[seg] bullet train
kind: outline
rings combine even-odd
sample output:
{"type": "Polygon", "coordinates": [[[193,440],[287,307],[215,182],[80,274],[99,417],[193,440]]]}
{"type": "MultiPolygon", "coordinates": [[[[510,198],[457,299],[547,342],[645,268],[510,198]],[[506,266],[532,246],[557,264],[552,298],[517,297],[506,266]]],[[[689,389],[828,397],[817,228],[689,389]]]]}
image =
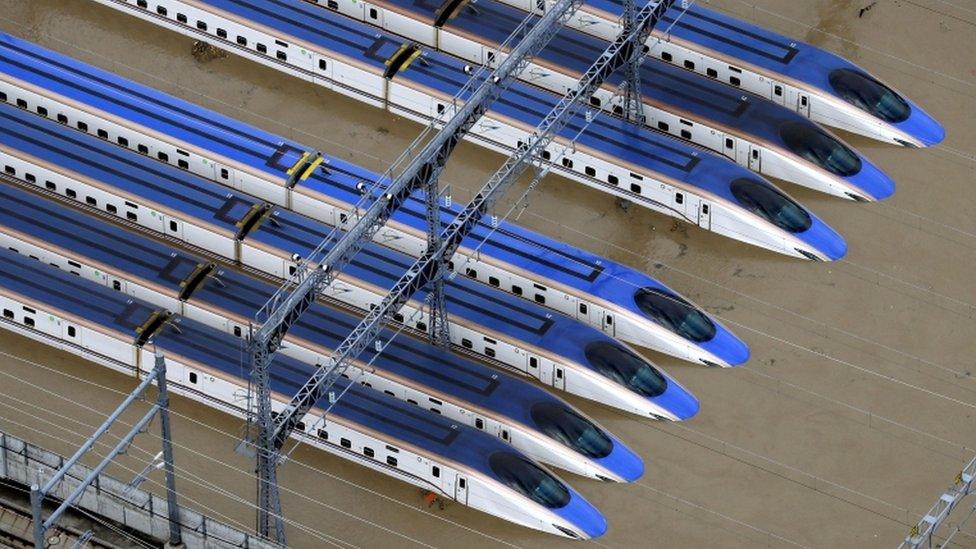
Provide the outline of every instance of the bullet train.
{"type": "MultiPolygon", "coordinates": [[[[381,355],[369,348],[344,377],[500,438],[534,459],[582,475],[605,481],[631,482],[643,474],[643,461],[620,441],[588,417],[542,389],[406,336],[395,340],[387,330],[378,339],[391,342],[381,355]]],[[[250,319],[278,287],[237,272],[218,269],[213,263],[13,187],[0,185],[0,246],[62,269],[209,326],[240,337],[247,332],[250,319]]],[[[314,304],[290,330],[281,353],[310,364],[325,364],[337,346],[361,319],[322,304],[314,304]]]]}
{"type": "MultiPolygon", "coordinates": [[[[464,62],[438,52],[423,52],[399,38],[298,0],[265,0],[243,3],[230,0],[158,0],[148,1],[96,0],[100,3],[219,46],[269,66],[421,123],[451,114],[454,96],[468,80],[464,62]]],[[[794,200],[767,181],[725,159],[620,120],[598,118],[562,157],[556,158],[585,124],[586,113],[580,113],[542,155],[543,160],[555,159],[555,173],[714,232],[794,257],[825,261],[836,260],[847,253],[845,239],[794,200]]],[[[549,92],[515,82],[465,138],[502,153],[513,151],[557,101],[549,92]]]]}
{"type": "MultiPolygon", "coordinates": [[[[322,420],[328,401],[309,411],[303,429],[292,435],[337,456],[514,523],[564,537],[579,539],[597,538],[606,531],[607,523],[599,511],[559,478],[517,450],[487,434],[353,383],[322,420]]],[[[239,417],[244,414],[248,381],[240,377],[240,339],[60,270],[4,249],[0,251],[0,308],[3,314],[1,327],[124,373],[140,375],[153,369],[155,350],[165,355],[170,390],[239,417]]],[[[277,357],[271,384],[276,395],[293,394],[314,370],[314,366],[288,357],[277,357]]],[[[276,399],[272,407],[279,413],[287,403],[276,399]]],[[[343,391],[349,382],[340,380],[336,390],[343,391]]]]}
{"type": "MultiPolygon", "coordinates": [[[[656,44],[650,55],[677,66],[729,84],[789,108],[819,123],[889,143],[910,147],[925,147],[939,144],[946,136],[942,125],[912,101],[862,68],[837,55],[694,3],[678,18],[684,9],[676,2],[658,24],[648,43],[656,44]]],[[[590,0],[566,25],[610,41],[620,33],[621,0],[590,0]]],[[[540,6],[554,4],[548,0],[498,0],[519,9],[538,13],[540,6]]]]}
{"type": "MultiPolygon", "coordinates": [[[[756,100],[729,86],[694,75],[650,57],[641,67],[645,123],[648,127],[707,148],[759,173],[778,178],[837,196],[860,201],[882,200],[893,194],[895,187],[892,179],[847,144],[805,117],[772,102],[756,100]]],[[[527,14],[493,0],[480,0],[475,4],[455,3],[443,5],[418,3],[411,0],[381,0],[371,3],[368,11],[359,0],[333,0],[320,5],[477,64],[485,64],[527,14]]],[[[589,66],[608,47],[608,42],[570,28],[563,28],[520,74],[521,80],[560,94],[572,89],[589,66]]],[[[622,113],[621,100],[613,98],[625,75],[619,73],[609,78],[590,103],[611,112],[622,113]]]]}
{"type": "MultiPolygon", "coordinates": [[[[45,190],[110,217],[238,263],[247,268],[280,279],[293,273],[296,261],[305,256],[331,233],[330,229],[308,219],[228,189],[17,108],[2,103],[0,107],[0,162],[6,175],[29,186],[45,190]]],[[[544,384],[633,413],[663,419],[684,420],[698,413],[699,401],[672,378],[621,343],[592,328],[463,278],[446,284],[452,343],[538,380],[544,384]]],[[[363,310],[376,305],[414,260],[377,245],[367,245],[323,295],[363,310]]],[[[424,296],[420,292],[393,318],[426,332],[426,317],[421,314],[424,296]]]]}
{"type": "MultiPolygon", "coordinates": [[[[311,151],[308,147],[268,133],[11,36],[0,34],[0,100],[107,140],[214,181],[282,206],[327,224],[343,226],[359,196],[358,183],[372,186],[381,176],[325,154],[318,168],[294,179],[287,172],[311,151]]],[[[745,343],[699,307],[653,278],[620,264],[502,221],[493,232],[489,223],[480,224],[451,262],[456,272],[574,318],[619,339],[700,364],[729,367],[745,363],[750,353],[745,343]]],[[[425,206],[420,197],[412,197],[376,236],[375,242],[416,257],[426,248],[425,206]]],[[[448,224],[460,209],[455,205],[442,205],[442,224],[448,224]]]]}

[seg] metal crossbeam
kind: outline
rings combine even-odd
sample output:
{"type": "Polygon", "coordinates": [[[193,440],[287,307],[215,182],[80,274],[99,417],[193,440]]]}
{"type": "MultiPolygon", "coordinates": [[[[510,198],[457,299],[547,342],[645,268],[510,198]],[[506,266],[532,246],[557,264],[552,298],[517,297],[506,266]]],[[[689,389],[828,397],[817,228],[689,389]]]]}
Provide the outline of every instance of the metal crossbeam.
{"type": "MultiPolygon", "coordinates": [[[[344,234],[336,229],[297,267],[295,275],[280,288],[257,315],[267,317],[249,339],[247,355],[257,396],[256,415],[257,431],[256,452],[258,483],[258,531],[284,544],[284,526],[276,480],[277,452],[280,445],[273,437],[268,366],[289,328],[311,305],[317,296],[373,237],[376,232],[416,189],[426,188],[436,208],[436,182],[454,148],[508,86],[528,64],[531,58],[549,42],[582,2],[582,0],[561,0],[537,22],[529,15],[502,46],[508,52],[496,68],[483,78],[477,73],[459,93],[450,107],[454,113],[436,134],[431,137],[417,154],[413,154],[414,145],[419,146],[420,137],[399,159],[380,181],[390,181],[389,185],[359,218],[356,224],[344,234]],[[405,163],[405,168],[394,176],[405,163]]],[[[443,298],[433,309],[443,325],[443,298]]]]}
{"type": "Polygon", "coordinates": [[[295,396],[281,415],[274,436],[274,443],[279,448],[297,424],[335,382],[346,368],[375,338],[386,323],[413,294],[433,281],[443,278],[444,270],[443,259],[452,256],[460,244],[489,209],[551,141],[556,134],[570,122],[580,108],[612,73],[647,51],[642,46],[656,23],[675,0],[663,0],[646,5],[635,17],[635,27],[630,33],[622,33],[587,71],[581,79],[577,88],[567,93],[541,123],[534,134],[513,153],[499,171],[495,173],[475,198],[444,232],[440,249],[426,251],[397,282],[379,305],[369,312],[353,331],[336,349],[327,364],[322,365],[295,396]]]}
{"type": "MultiPolygon", "coordinates": [[[[624,97],[623,101],[624,117],[631,122],[642,126],[644,121],[643,106],[641,91],[640,66],[643,59],[643,55],[631,57],[625,68],[626,76],[624,80],[624,97]]],[[[624,35],[629,35],[635,29],[637,9],[634,0],[623,0],[623,7],[622,26],[624,35]]]]}
{"type": "MultiPolygon", "coordinates": [[[[916,549],[924,544],[929,547],[933,547],[933,537],[936,530],[948,517],[961,500],[971,494],[976,493],[976,456],[956,476],[954,485],[942,495],[925,516],[911,530],[909,534],[900,545],[898,549],[907,548],[916,549]]],[[[948,545],[947,541],[939,545],[944,547],[948,545]]],[[[959,529],[957,525],[957,529],[951,534],[954,535],[959,529]]]]}

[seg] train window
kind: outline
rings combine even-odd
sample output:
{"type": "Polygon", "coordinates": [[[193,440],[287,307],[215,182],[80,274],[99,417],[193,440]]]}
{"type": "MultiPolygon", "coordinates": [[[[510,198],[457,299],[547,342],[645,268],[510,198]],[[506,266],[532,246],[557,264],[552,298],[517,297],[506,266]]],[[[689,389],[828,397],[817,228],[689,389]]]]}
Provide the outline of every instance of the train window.
{"type": "Polygon", "coordinates": [[[364,447],[363,450],[363,454],[367,457],[372,458],[376,455],[373,449],[368,447],[364,447]]]}
{"type": "Polygon", "coordinates": [[[467,267],[466,271],[466,275],[473,278],[478,278],[477,271],[475,270],[467,267]]]}
{"type": "Polygon", "coordinates": [[[395,313],[393,316],[394,321],[403,323],[404,319],[403,314],[399,313],[395,313]]]}
{"type": "Polygon", "coordinates": [[[503,429],[501,432],[502,438],[503,440],[508,441],[510,440],[509,430],[503,429]]]}
{"type": "Polygon", "coordinates": [[[513,285],[512,288],[512,293],[519,296],[523,295],[523,291],[521,287],[513,285]]]}
{"type": "Polygon", "coordinates": [[[407,401],[409,404],[418,405],[419,407],[419,403],[415,400],[411,399],[407,399],[407,401]]]}
{"type": "Polygon", "coordinates": [[[99,138],[106,139],[108,138],[108,133],[106,130],[102,129],[97,129],[96,133],[99,138]]]}
{"type": "Polygon", "coordinates": [[[707,76],[713,78],[717,78],[718,74],[717,70],[713,68],[707,68],[706,71],[707,76]]]}
{"type": "Polygon", "coordinates": [[[635,193],[640,194],[642,190],[641,185],[635,183],[631,183],[630,186],[630,190],[635,193]]]}
{"type": "Polygon", "coordinates": [[[427,330],[427,326],[425,322],[417,322],[416,325],[417,329],[422,331],[426,331],[427,330]]]}
{"type": "Polygon", "coordinates": [[[368,388],[372,388],[372,387],[371,383],[365,382],[363,382],[362,385],[368,388]]]}
{"type": "Polygon", "coordinates": [[[759,157],[759,153],[758,149],[753,149],[751,152],[753,160],[754,159],[758,159],[759,157]]]}
{"type": "Polygon", "coordinates": [[[25,173],[25,180],[29,183],[34,183],[36,182],[36,178],[33,174],[27,173],[25,173]]]}
{"type": "Polygon", "coordinates": [[[591,177],[595,177],[596,175],[596,169],[590,166],[586,166],[584,169],[584,173],[588,176],[591,177]]]}
{"type": "Polygon", "coordinates": [[[587,314],[588,310],[588,308],[587,304],[583,303],[579,303],[579,312],[582,314],[587,314]]]}
{"type": "MultiPolygon", "coordinates": [[[[639,309],[652,320],[687,339],[697,342],[710,341],[716,335],[716,327],[706,314],[681,297],[671,292],[656,288],[641,288],[635,295],[635,301],[639,309]]],[[[707,213],[707,205],[703,205],[703,211],[707,213]]]]}
{"type": "Polygon", "coordinates": [[[525,458],[513,452],[505,451],[498,451],[489,456],[489,466],[499,480],[517,492],[548,508],[563,508],[570,502],[571,495],[567,487],[557,478],[525,458]]]}
{"type": "Polygon", "coordinates": [[[66,189],[66,195],[70,198],[77,198],[77,193],[75,190],[71,189],[66,189]]]}
{"type": "Polygon", "coordinates": [[[644,180],[643,176],[640,175],[632,172],[629,173],[630,177],[634,179],[639,181],[643,181],[644,180]]]}
{"type": "Polygon", "coordinates": [[[691,131],[684,129],[682,129],[680,133],[682,138],[687,139],[691,139],[692,135],[691,131]]]}
{"type": "Polygon", "coordinates": [[[486,336],[483,337],[485,343],[493,345],[498,343],[497,342],[497,341],[493,339],[486,336]]]}
{"type": "Polygon", "coordinates": [[[555,372],[555,377],[558,379],[563,379],[563,371],[561,368],[557,368],[555,372]]]}
{"type": "Polygon", "coordinates": [[[339,6],[338,7],[338,3],[334,0],[328,0],[327,4],[328,8],[335,10],[337,10],[339,6]]]}
{"type": "Polygon", "coordinates": [[[288,270],[289,272],[289,276],[290,276],[294,275],[297,271],[297,267],[293,265],[291,265],[288,270]]]}
{"type": "Polygon", "coordinates": [[[729,79],[729,83],[734,86],[740,86],[741,82],[740,78],[734,76],[730,76],[729,79]]]}
{"type": "Polygon", "coordinates": [[[57,185],[53,182],[49,181],[45,181],[45,185],[46,189],[53,191],[57,191],[57,185]]]}
{"type": "Polygon", "coordinates": [[[658,129],[662,131],[669,131],[669,124],[665,122],[661,121],[660,120],[657,124],[658,129]]]}
{"type": "Polygon", "coordinates": [[[205,21],[197,20],[196,25],[197,29],[204,31],[206,31],[208,27],[207,23],[205,21]]]}
{"type": "Polygon", "coordinates": [[[257,42],[256,47],[256,48],[259,53],[267,53],[267,48],[264,44],[258,43],[257,42]]]}
{"type": "Polygon", "coordinates": [[[57,120],[59,123],[66,124],[68,123],[68,119],[66,115],[62,114],[59,113],[57,116],[57,120]]]}
{"type": "Polygon", "coordinates": [[[86,203],[89,205],[97,207],[97,201],[94,197],[88,196],[86,196],[86,203]]]}
{"type": "Polygon", "coordinates": [[[445,110],[445,108],[446,108],[444,104],[438,103],[436,107],[436,110],[438,114],[442,114],[445,110]]]}
{"type": "Polygon", "coordinates": [[[777,226],[792,233],[802,232],[810,228],[812,221],[810,214],[801,206],[776,188],[757,180],[746,178],[739,178],[732,182],[730,189],[736,200],[746,208],[777,226]]]}
{"type": "Polygon", "coordinates": [[[137,149],[139,153],[148,155],[149,151],[149,147],[143,144],[138,144],[137,149]]]}
{"type": "Polygon", "coordinates": [[[493,358],[496,357],[496,350],[490,347],[486,347],[484,350],[484,354],[489,357],[493,358]]]}
{"type": "Polygon", "coordinates": [[[551,153],[547,150],[543,150],[541,153],[542,158],[546,160],[550,160],[551,157],[551,153]]]}
{"type": "Polygon", "coordinates": [[[198,374],[194,372],[190,372],[188,378],[189,378],[189,382],[195,384],[198,382],[198,374]]]}
{"type": "Polygon", "coordinates": [[[432,397],[429,397],[428,400],[432,403],[436,405],[441,405],[444,403],[443,402],[439,400],[432,397]]]}
{"type": "Polygon", "coordinates": [[[176,19],[177,17],[177,21],[184,24],[188,22],[188,19],[186,15],[181,13],[178,13],[176,19]]]}
{"type": "Polygon", "coordinates": [[[490,275],[488,279],[489,285],[496,287],[500,286],[500,282],[498,278],[490,275]]]}
{"type": "Polygon", "coordinates": [[[229,179],[229,172],[226,168],[221,168],[220,173],[220,177],[223,179],[229,179]]]}
{"type": "Polygon", "coordinates": [[[148,5],[147,0],[137,0],[137,6],[141,8],[147,8],[148,5]]]}
{"type": "Polygon", "coordinates": [[[440,469],[439,467],[435,465],[436,466],[432,466],[432,476],[435,478],[440,478],[440,469]]]}
{"type": "Polygon", "coordinates": [[[600,107],[601,105],[601,101],[598,97],[592,96],[590,98],[590,104],[596,107],[600,107]]]}
{"type": "Polygon", "coordinates": [[[386,463],[394,467],[397,467],[398,463],[398,461],[396,457],[392,456],[387,456],[386,461],[386,463]]]}
{"type": "Polygon", "coordinates": [[[802,122],[788,122],[781,127],[780,134],[788,148],[798,155],[836,175],[846,177],[858,173],[862,167],[862,163],[858,155],[844,144],[814,124],[802,122]]]}
{"type": "Polygon", "coordinates": [[[374,8],[370,8],[369,13],[369,17],[372,19],[378,19],[378,10],[374,8]]]}
{"type": "Polygon", "coordinates": [[[161,151],[157,153],[157,156],[160,161],[167,162],[169,158],[167,153],[161,151]]]}
{"type": "Polygon", "coordinates": [[[278,50],[277,52],[276,50],[276,55],[277,59],[284,61],[287,61],[287,55],[285,52],[278,50]]]}
{"type": "Polygon", "coordinates": [[[187,161],[183,159],[178,159],[178,167],[185,170],[189,168],[189,165],[187,161]]]}
{"type": "Polygon", "coordinates": [[[118,136],[116,141],[119,145],[124,147],[128,147],[129,141],[128,143],[128,139],[122,136],[118,136]]]}
{"type": "Polygon", "coordinates": [[[328,431],[324,429],[318,429],[317,433],[319,438],[323,439],[324,440],[328,440],[329,436],[328,435],[328,431]]]}
{"type": "Polygon", "coordinates": [[[7,94],[3,92],[0,92],[0,101],[6,102],[8,98],[7,94]]]}
{"type": "Polygon", "coordinates": [[[168,12],[166,7],[161,5],[159,5],[156,10],[159,15],[166,16],[168,12]]]}
{"type": "Polygon", "coordinates": [[[613,323],[613,319],[612,315],[606,315],[605,322],[605,323],[607,326],[611,326],[613,323]]]}
{"type": "Polygon", "coordinates": [[[607,180],[610,184],[614,185],[618,185],[619,184],[619,180],[617,176],[610,174],[607,176],[607,180]]]}
{"type": "Polygon", "coordinates": [[[673,60],[673,55],[669,52],[662,52],[661,55],[661,59],[666,62],[672,62],[673,60]]]}
{"type": "Polygon", "coordinates": [[[8,309],[4,309],[3,312],[3,316],[6,318],[14,318],[14,314],[12,310],[8,309]]]}
{"type": "Polygon", "coordinates": [[[126,216],[128,220],[135,222],[139,221],[138,220],[138,215],[133,212],[126,212],[126,216]]]}
{"type": "Polygon", "coordinates": [[[5,165],[4,169],[5,173],[12,175],[16,175],[16,170],[13,166],[7,165],[5,165]]]}
{"type": "Polygon", "coordinates": [[[285,48],[289,47],[288,43],[285,42],[277,39],[275,41],[276,45],[278,45],[285,48]]]}
{"type": "Polygon", "coordinates": [[[320,59],[319,62],[319,68],[324,71],[327,69],[327,64],[326,60],[322,59],[320,59]]]}
{"type": "Polygon", "coordinates": [[[117,214],[118,210],[116,206],[112,204],[106,204],[106,209],[109,213],[116,214],[117,214]]]}
{"type": "Polygon", "coordinates": [[[853,105],[881,119],[891,123],[897,123],[906,120],[911,113],[911,109],[907,102],[894,91],[867,74],[853,69],[842,68],[832,71],[828,76],[828,81],[841,98],[853,105]]]}
{"type": "Polygon", "coordinates": [[[591,458],[602,458],[607,456],[613,451],[613,443],[606,433],[589,420],[561,403],[538,403],[531,407],[530,414],[533,420],[542,432],[548,436],[591,458]]]}
{"type": "Polygon", "coordinates": [[[217,28],[216,30],[216,34],[218,37],[226,39],[228,35],[227,31],[225,29],[217,28]]]}
{"type": "Polygon", "coordinates": [[[462,339],[461,343],[464,348],[471,349],[473,346],[472,341],[466,338],[462,338],[462,339]]]}
{"type": "Polygon", "coordinates": [[[484,429],[484,421],[480,418],[476,418],[475,421],[475,427],[480,430],[484,429]]]}
{"type": "Polygon", "coordinates": [[[781,97],[783,94],[783,90],[782,86],[778,85],[775,85],[773,89],[775,95],[781,97]]]}
{"type": "Polygon", "coordinates": [[[800,100],[802,106],[807,106],[808,102],[808,98],[805,96],[801,96],[800,100]]]}
{"type": "Polygon", "coordinates": [[[384,390],[384,393],[388,395],[388,396],[392,396],[394,397],[396,396],[394,392],[388,390],[384,390]]]}
{"type": "Polygon", "coordinates": [[[88,124],[82,121],[78,121],[76,125],[78,130],[86,132],[88,131],[88,124]]]}
{"type": "Polygon", "coordinates": [[[236,38],[236,43],[239,45],[244,46],[246,47],[248,42],[247,38],[243,36],[239,35],[236,38]]]}
{"type": "Polygon", "coordinates": [[[117,291],[121,291],[121,285],[120,281],[116,280],[114,280],[113,283],[113,290],[117,291]]]}
{"type": "Polygon", "coordinates": [[[693,61],[689,60],[685,60],[683,64],[686,69],[693,70],[695,69],[695,64],[693,61]]]}
{"type": "Polygon", "coordinates": [[[538,366],[538,359],[535,357],[530,357],[529,360],[529,364],[531,368],[537,368],[538,366]]]}
{"type": "Polygon", "coordinates": [[[614,343],[603,341],[598,341],[587,346],[585,350],[586,358],[595,369],[608,378],[621,384],[633,391],[646,397],[655,397],[663,394],[667,387],[667,379],[647,361],[626,348],[614,343]]]}
{"type": "Polygon", "coordinates": [[[350,440],[345,438],[341,438],[340,441],[341,446],[345,448],[351,448],[351,442],[350,440]]]}
{"type": "Polygon", "coordinates": [[[707,215],[709,214],[709,205],[705,204],[702,204],[702,214],[707,215]]]}
{"type": "Polygon", "coordinates": [[[543,304],[547,301],[544,295],[536,293],[534,297],[534,301],[538,303],[543,304]]]}
{"type": "Polygon", "coordinates": [[[734,140],[731,138],[726,138],[725,141],[725,147],[728,149],[733,149],[734,147],[734,140]]]}
{"type": "Polygon", "coordinates": [[[24,324],[30,327],[34,327],[35,326],[35,322],[33,318],[29,317],[25,317],[24,320],[24,324]]]}
{"type": "Polygon", "coordinates": [[[37,114],[45,117],[48,115],[48,111],[45,107],[39,106],[37,106],[36,109],[37,114]]]}
{"type": "Polygon", "coordinates": [[[441,415],[441,411],[439,409],[432,407],[428,410],[433,413],[439,415],[441,415]]]}
{"type": "Polygon", "coordinates": [[[170,220],[169,225],[170,230],[173,231],[177,231],[178,229],[178,224],[175,220],[170,220]]]}
{"type": "Polygon", "coordinates": [[[569,158],[564,156],[561,160],[562,165],[565,167],[572,169],[573,167],[573,161],[569,158]]]}
{"type": "Polygon", "coordinates": [[[298,421],[296,424],[295,428],[296,430],[304,432],[306,429],[306,425],[303,421],[298,421]]]}

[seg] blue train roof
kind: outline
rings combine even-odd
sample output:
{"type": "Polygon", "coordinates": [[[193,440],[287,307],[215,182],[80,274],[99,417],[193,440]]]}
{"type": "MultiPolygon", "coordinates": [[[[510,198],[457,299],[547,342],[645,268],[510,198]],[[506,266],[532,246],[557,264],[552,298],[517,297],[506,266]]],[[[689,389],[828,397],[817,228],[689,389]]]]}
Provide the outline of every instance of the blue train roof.
{"type": "MultiPolygon", "coordinates": [[[[283,180],[284,173],[306,147],[136,83],[11,36],[0,34],[0,70],[73,99],[91,104],[99,108],[264,171],[271,176],[283,180]]],[[[481,248],[485,253],[514,265],[529,269],[543,277],[608,300],[640,316],[645,316],[636,305],[634,297],[638,288],[656,288],[676,293],[657,280],[643,273],[503,221],[481,248]]],[[[361,181],[374,182],[380,179],[379,175],[333,156],[326,156],[324,166],[299,186],[354,204],[360,198],[355,185],[361,181]]],[[[416,197],[412,197],[395,215],[393,219],[419,229],[426,227],[423,202],[416,197]]],[[[482,222],[463,243],[473,247],[484,241],[492,227],[482,222]]],[[[441,207],[441,225],[446,227],[461,209],[459,205],[441,207]]],[[[740,341],[733,347],[744,347],[740,341]]]]}
{"type": "MultiPolygon", "coordinates": [[[[512,448],[496,438],[398,400],[354,384],[332,409],[329,415],[350,420],[397,439],[431,451],[495,477],[487,465],[487,456],[498,451],[516,452],[512,448]]],[[[0,286],[31,299],[34,303],[41,304],[81,317],[94,324],[132,336],[132,342],[136,340],[136,329],[158,308],[97,284],[4,249],[0,251],[0,286]]],[[[188,319],[178,318],[179,331],[163,328],[150,340],[162,353],[186,358],[215,369],[229,376],[239,377],[241,344],[242,340],[188,319]]],[[[313,366],[279,354],[275,359],[272,375],[272,389],[287,395],[293,394],[315,370],[313,366]]],[[[340,392],[348,382],[340,379],[336,392],[340,392]]],[[[323,401],[320,407],[327,408],[329,402],[323,401]]]]}

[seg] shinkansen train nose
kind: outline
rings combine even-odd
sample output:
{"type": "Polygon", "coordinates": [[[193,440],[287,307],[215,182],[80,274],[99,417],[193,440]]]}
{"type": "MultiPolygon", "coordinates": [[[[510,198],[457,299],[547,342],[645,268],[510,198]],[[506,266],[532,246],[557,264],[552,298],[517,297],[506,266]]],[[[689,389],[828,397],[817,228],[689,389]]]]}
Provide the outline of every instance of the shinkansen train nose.
{"type": "Polygon", "coordinates": [[[914,103],[911,103],[911,114],[908,119],[898,124],[897,127],[916,139],[918,141],[913,145],[925,147],[937,145],[943,141],[946,135],[944,127],[930,115],[914,103]]]}
{"type": "Polygon", "coordinates": [[[879,201],[887,198],[894,194],[896,185],[893,179],[871,162],[862,157],[861,169],[855,174],[846,178],[851,184],[868,196],[870,200],[879,201]]]}
{"type": "Polygon", "coordinates": [[[720,324],[716,324],[716,331],[714,337],[710,340],[698,344],[704,349],[723,362],[714,364],[705,363],[710,366],[726,366],[731,367],[738,366],[747,362],[751,355],[751,351],[747,344],[733,333],[720,324]]]}
{"type": "Polygon", "coordinates": [[[809,259],[825,261],[834,261],[840,259],[846,255],[848,248],[846,241],[842,236],[815,215],[810,214],[811,220],[810,228],[795,235],[815,250],[817,255],[812,254],[807,250],[798,249],[798,251],[809,259]]]}
{"type": "Polygon", "coordinates": [[[571,497],[569,503],[562,508],[554,509],[555,513],[568,521],[582,531],[585,539],[592,539],[602,536],[606,531],[608,527],[607,521],[600,511],[579,494],[575,489],[570,488],[571,497]]]}
{"type": "Polygon", "coordinates": [[[691,418],[697,414],[700,408],[700,402],[694,395],[678,383],[672,378],[669,377],[669,382],[667,390],[662,394],[653,398],[653,401],[663,409],[665,413],[660,417],[673,421],[683,421],[691,418]]]}
{"type": "Polygon", "coordinates": [[[617,478],[608,480],[622,482],[633,482],[639,479],[643,475],[645,467],[643,459],[617,438],[611,436],[613,443],[613,449],[610,454],[595,461],[614,474],[617,478]]]}

